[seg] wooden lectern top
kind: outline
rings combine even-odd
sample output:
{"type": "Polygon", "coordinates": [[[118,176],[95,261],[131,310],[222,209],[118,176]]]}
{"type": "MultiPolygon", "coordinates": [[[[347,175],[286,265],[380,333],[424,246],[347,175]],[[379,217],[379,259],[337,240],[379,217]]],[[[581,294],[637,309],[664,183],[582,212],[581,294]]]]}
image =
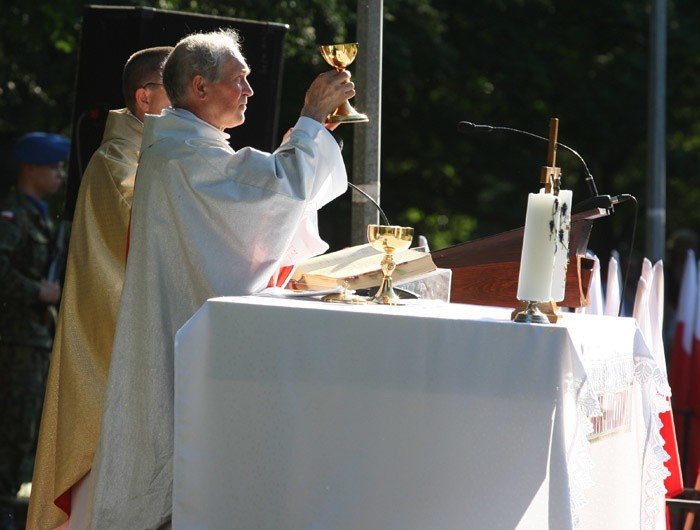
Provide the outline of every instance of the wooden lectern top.
{"type": "MultiPolygon", "coordinates": [[[[451,302],[504,307],[518,307],[517,292],[524,227],[515,229],[432,252],[433,262],[440,268],[448,268],[452,270],[451,302]]],[[[589,289],[594,261],[586,256],[588,242],[594,219],[610,215],[607,210],[598,208],[572,215],[569,245],[569,264],[566,277],[565,299],[557,304],[561,307],[570,307],[574,308],[589,305],[589,289]]]]}

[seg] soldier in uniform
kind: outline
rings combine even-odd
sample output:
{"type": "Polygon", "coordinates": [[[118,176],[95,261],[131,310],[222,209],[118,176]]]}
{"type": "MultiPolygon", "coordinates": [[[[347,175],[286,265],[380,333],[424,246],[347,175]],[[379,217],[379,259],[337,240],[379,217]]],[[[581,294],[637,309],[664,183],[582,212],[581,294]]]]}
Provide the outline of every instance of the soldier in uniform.
{"type": "MultiPolygon", "coordinates": [[[[31,479],[31,464],[35,448],[54,329],[52,316],[61,293],[59,283],[47,280],[47,276],[53,243],[53,228],[44,199],[58,190],[64,177],[62,165],[69,153],[69,140],[61,135],[42,133],[30,133],[20,137],[15,146],[15,154],[19,167],[17,183],[0,202],[0,401],[2,424],[0,431],[0,497],[15,497],[22,483],[31,479]]],[[[5,527],[10,527],[11,514],[4,513],[5,527]]]]}

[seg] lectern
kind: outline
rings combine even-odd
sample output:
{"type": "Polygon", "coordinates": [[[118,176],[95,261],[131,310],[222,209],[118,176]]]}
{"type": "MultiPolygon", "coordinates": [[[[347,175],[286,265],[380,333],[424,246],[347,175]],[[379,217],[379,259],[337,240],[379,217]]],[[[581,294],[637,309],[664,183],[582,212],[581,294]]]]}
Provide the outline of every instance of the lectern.
{"type": "MultiPolygon", "coordinates": [[[[432,252],[433,261],[440,268],[448,268],[452,270],[452,284],[450,298],[451,302],[504,307],[517,307],[519,302],[516,297],[524,228],[515,229],[432,252]]],[[[609,215],[609,211],[602,208],[595,208],[572,215],[569,248],[569,262],[566,279],[565,299],[558,306],[575,308],[589,305],[589,289],[594,260],[585,256],[594,220],[609,215]]]]}

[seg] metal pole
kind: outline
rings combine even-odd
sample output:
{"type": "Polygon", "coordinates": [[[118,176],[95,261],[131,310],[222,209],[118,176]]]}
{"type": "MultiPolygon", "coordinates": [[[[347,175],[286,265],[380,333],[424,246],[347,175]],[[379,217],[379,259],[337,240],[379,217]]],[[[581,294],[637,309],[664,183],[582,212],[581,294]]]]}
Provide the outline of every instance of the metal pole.
{"type": "MultiPolygon", "coordinates": [[[[353,129],[353,159],[352,182],[379,202],[380,191],[381,111],[382,54],[383,32],[383,0],[358,0],[357,9],[357,41],[359,45],[358,55],[350,69],[354,75],[352,79],[356,86],[357,94],[352,104],[360,112],[367,114],[370,122],[351,125],[353,129]]],[[[366,229],[368,224],[378,224],[379,214],[375,206],[359,193],[352,192],[351,241],[353,245],[367,243],[366,229]]]]}
{"type": "Polygon", "coordinates": [[[666,159],[665,134],[666,56],[667,0],[653,0],[650,24],[650,73],[649,78],[648,141],[649,147],[647,171],[646,247],[646,256],[654,262],[664,258],[666,219],[666,159]]]}

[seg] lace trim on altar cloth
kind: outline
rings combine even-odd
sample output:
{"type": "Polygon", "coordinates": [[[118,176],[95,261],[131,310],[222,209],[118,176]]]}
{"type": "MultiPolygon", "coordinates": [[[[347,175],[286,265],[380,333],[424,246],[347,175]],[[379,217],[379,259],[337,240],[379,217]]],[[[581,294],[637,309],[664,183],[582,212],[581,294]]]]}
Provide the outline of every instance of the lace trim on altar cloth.
{"type": "MultiPolygon", "coordinates": [[[[608,359],[604,360],[584,360],[590,383],[594,391],[597,396],[613,393],[629,388],[633,381],[634,365],[635,362],[629,354],[623,355],[611,355],[612,360],[608,359]]],[[[582,348],[582,357],[586,357],[583,345],[582,348]]]]}
{"type": "Polygon", "coordinates": [[[641,507],[642,513],[642,530],[652,530],[656,528],[656,522],[665,504],[658,501],[665,497],[666,489],[663,481],[671,474],[663,464],[671,458],[663,446],[665,442],[660,433],[662,423],[659,417],[660,413],[670,411],[670,402],[671,390],[666,377],[656,364],[645,358],[636,358],[634,375],[636,383],[642,386],[643,394],[648,400],[644,407],[644,411],[647,418],[647,442],[645,446],[641,507]]]}
{"type": "Polygon", "coordinates": [[[598,362],[588,360],[586,368],[587,379],[576,378],[568,382],[566,394],[576,402],[579,428],[573,438],[569,460],[569,483],[573,528],[579,528],[579,512],[587,503],[586,490],[593,486],[592,472],[593,464],[589,446],[596,438],[629,430],[632,392],[634,386],[641,387],[644,402],[641,406],[645,416],[646,432],[642,476],[643,483],[641,505],[642,530],[655,529],[656,519],[664,505],[657,500],[665,495],[664,479],[670,474],[664,464],[670,457],[663,447],[664,441],[660,434],[661,423],[659,413],[670,410],[670,388],[663,372],[645,356],[632,358],[627,354],[618,356],[614,361],[598,362]]]}
{"type": "Polygon", "coordinates": [[[591,419],[602,415],[599,402],[591,384],[588,379],[574,378],[567,386],[566,395],[576,403],[577,419],[577,431],[571,441],[571,447],[568,459],[570,500],[573,528],[579,528],[579,512],[588,502],[585,493],[593,484],[591,473],[593,463],[590,453],[588,437],[593,431],[593,424],[591,419]]]}

